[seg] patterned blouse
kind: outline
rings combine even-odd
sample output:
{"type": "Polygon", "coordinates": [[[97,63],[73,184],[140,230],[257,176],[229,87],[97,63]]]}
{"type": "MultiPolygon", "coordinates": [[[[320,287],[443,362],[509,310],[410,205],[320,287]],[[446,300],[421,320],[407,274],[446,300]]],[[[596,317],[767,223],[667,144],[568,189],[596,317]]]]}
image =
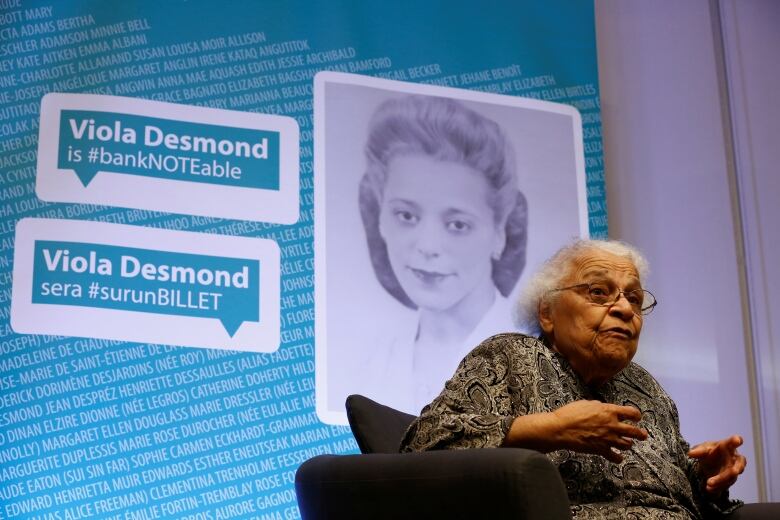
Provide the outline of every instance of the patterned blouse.
{"type": "Polygon", "coordinates": [[[624,460],[616,465],[600,456],[560,450],[546,454],[558,468],[568,493],[574,519],[699,519],[714,513],[729,513],[741,505],[739,501],[728,501],[727,493],[715,503],[704,497],[694,461],[686,456],[689,446],[680,435],[678,414],[675,404],[653,377],[637,364],[632,363],[608,382],[595,390],[582,383],[566,359],[546,346],[538,339],[520,334],[501,334],[489,338],[466,356],[439,396],[422,410],[421,414],[408,429],[401,444],[401,451],[500,447],[516,415],[554,411],[566,404],[583,399],[636,407],[643,413],[639,426],[647,430],[650,436],[644,441],[635,441],[632,449],[622,452],[624,460]]]}

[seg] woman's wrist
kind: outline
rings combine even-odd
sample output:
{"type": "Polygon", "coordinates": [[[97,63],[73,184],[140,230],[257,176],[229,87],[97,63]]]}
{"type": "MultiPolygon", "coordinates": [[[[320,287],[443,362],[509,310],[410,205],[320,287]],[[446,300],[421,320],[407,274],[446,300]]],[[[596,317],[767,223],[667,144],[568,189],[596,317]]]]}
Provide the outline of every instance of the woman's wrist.
{"type": "Polygon", "coordinates": [[[515,418],[504,440],[503,446],[510,447],[517,447],[536,450],[545,453],[559,449],[556,442],[558,435],[558,421],[554,414],[550,412],[544,412],[519,416],[515,418]]]}

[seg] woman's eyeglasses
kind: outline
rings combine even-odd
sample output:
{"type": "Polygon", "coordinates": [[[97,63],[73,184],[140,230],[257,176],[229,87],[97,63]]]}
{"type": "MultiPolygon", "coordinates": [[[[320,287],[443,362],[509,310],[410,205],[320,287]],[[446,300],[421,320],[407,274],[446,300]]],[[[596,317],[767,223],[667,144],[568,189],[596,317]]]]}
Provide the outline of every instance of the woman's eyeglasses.
{"type": "Polygon", "coordinates": [[[591,283],[583,283],[552,290],[554,292],[572,289],[582,291],[584,294],[592,303],[603,306],[613,306],[618,300],[622,294],[632,307],[634,314],[639,315],[646,315],[650,313],[658,303],[655,297],[650,291],[642,289],[624,290],[620,291],[617,287],[601,282],[595,282],[591,283]]]}

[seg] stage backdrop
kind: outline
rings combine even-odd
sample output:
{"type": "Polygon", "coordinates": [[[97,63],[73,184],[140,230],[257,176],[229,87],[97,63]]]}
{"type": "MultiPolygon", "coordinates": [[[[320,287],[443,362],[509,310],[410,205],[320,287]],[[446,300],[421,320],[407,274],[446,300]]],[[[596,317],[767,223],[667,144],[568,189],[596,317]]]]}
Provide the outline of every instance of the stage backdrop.
{"type": "Polygon", "coordinates": [[[0,518],[298,518],[293,473],[304,460],[322,453],[354,453],[358,448],[343,419],[342,398],[359,391],[411,412],[433,394],[465,350],[487,333],[513,328],[510,306],[526,275],[561,244],[575,236],[607,236],[593,10],[590,2],[414,2],[347,1],[321,2],[35,2],[0,0],[0,518]],[[428,127],[456,128],[459,117],[489,157],[471,158],[444,134],[423,145],[406,135],[404,154],[386,154],[388,117],[402,114],[428,127]],[[429,312],[444,314],[460,303],[467,323],[457,331],[457,348],[438,343],[424,326],[429,312]],[[501,193],[479,165],[500,162],[501,193]]]}

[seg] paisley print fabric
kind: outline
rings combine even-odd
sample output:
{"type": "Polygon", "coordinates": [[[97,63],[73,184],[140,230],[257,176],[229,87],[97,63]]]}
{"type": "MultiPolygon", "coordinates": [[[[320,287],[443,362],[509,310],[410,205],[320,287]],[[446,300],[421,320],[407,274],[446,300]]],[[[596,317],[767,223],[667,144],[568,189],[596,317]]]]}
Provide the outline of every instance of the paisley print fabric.
{"type": "Polygon", "coordinates": [[[725,496],[716,502],[709,501],[702,492],[695,461],[686,457],[689,446],[680,435],[678,414],[675,404],[653,377],[637,364],[632,363],[610,381],[595,390],[584,385],[564,358],[535,338],[519,334],[501,334],[488,339],[466,356],[439,396],[422,410],[421,414],[408,429],[401,444],[401,451],[499,447],[516,416],[551,411],[571,402],[584,399],[637,407],[643,414],[639,425],[649,432],[646,441],[636,441],[632,449],[623,452],[624,462],[614,464],[599,456],[560,450],[546,454],[558,468],[568,492],[574,519],[699,519],[732,511],[742,504],[725,496]]]}

